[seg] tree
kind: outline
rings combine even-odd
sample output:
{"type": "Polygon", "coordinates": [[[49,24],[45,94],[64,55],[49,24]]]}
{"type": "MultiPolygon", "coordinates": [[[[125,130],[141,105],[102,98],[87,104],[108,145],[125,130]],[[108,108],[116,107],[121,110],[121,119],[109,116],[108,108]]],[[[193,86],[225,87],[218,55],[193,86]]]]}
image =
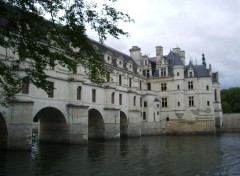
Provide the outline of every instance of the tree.
{"type": "MultiPolygon", "coordinates": [[[[109,34],[117,38],[121,35],[128,36],[128,33],[117,27],[119,21],[129,22],[133,21],[128,15],[121,12],[106,3],[100,5],[96,3],[83,0],[71,0],[67,1],[63,0],[0,0],[0,46],[3,47],[5,57],[0,59],[0,105],[6,105],[13,99],[14,95],[20,91],[23,77],[36,86],[46,91],[50,88],[47,80],[47,76],[44,70],[47,65],[60,64],[66,67],[71,71],[76,67],[76,64],[80,64],[87,69],[87,74],[92,82],[96,84],[102,84],[107,74],[107,70],[101,56],[92,44],[86,33],[86,25],[88,25],[97,32],[100,42],[103,42],[109,34]],[[51,17],[47,21],[44,17],[47,15],[51,17]]],[[[113,2],[117,0],[107,0],[113,2]]]]}
{"type": "Polygon", "coordinates": [[[239,113],[240,111],[240,88],[238,87],[232,87],[234,88],[225,89],[221,90],[221,94],[222,108],[224,113],[239,113]]]}

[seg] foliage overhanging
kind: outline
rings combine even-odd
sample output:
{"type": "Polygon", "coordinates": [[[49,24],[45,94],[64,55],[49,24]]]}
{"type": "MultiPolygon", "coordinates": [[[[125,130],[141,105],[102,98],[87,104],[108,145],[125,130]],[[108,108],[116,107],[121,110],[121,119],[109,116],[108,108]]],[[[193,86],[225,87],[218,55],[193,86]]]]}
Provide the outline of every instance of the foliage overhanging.
{"type": "MultiPolygon", "coordinates": [[[[128,36],[128,33],[119,28],[117,25],[119,21],[128,22],[134,21],[126,14],[122,13],[106,3],[100,5],[94,2],[90,2],[85,0],[68,0],[70,1],[61,0],[0,0],[0,46],[5,49],[4,58],[0,59],[0,105],[7,105],[13,99],[14,95],[20,91],[23,77],[36,86],[46,91],[50,88],[47,80],[47,76],[44,70],[47,65],[59,64],[71,70],[75,69],[77,64],[80,64],[87,69],[87,74],[92,82],[96,84],[102,84],[107,74],[107,70],[101,57],[90,41],[86,34],[86,25],[90,25],[91,29],[95,30],[99,37],[100,42],[103,42],[109,34],[117,38],[121,35],[128,36]],[[51,17],[47,20],[43,17],[47,15],[51,17]],[[22,67],[23,63],[28,66],[22,67]]],[[[109,0],[108,1],[114,2],[117,0],[109,0]]]]}

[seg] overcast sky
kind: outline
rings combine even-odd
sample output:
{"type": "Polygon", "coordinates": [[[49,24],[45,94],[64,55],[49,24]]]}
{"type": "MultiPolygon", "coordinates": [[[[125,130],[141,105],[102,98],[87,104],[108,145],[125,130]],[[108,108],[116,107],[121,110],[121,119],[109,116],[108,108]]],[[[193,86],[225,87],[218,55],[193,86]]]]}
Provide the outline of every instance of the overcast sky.
{"type": "Polygon", "coordinates": [[[186,52],[186,60],[187,64],[191,60],[195,63],[201,64],[202,53],[206,54],[205,55],[207,65],[211,64],[213,71],[219,71],[221,88],[240,87],[240,30],[240,0],[119,0],[114,3],[116,8],[130,15],[135,21],[135,23],[125,23],[124,25],[120,24],[122,28],[130,33],[130,38],[122,37],[118,40],[109,37],[105,44],[110,46],[129,55],[129,49],[133,46],[140,46],[142,54],[147,54],[151,57],[155,56],[155,46],[162,46],[164,50],[164,54],[168,54],[171,48],[179,47],[186,52]]]}

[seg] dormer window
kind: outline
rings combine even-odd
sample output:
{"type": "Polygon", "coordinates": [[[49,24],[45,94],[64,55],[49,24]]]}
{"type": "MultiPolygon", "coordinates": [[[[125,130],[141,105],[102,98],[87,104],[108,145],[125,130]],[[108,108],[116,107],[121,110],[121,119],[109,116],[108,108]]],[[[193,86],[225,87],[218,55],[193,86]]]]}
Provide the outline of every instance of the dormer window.
{"type": "Polygon", "coordinates": [[[111,52],[107,52],[104,57],[105,62],[109,64],[113,63],[112,62],[112,56],[111,52]]]}
{"type": "Polygon", "coordinates": [[[131,60],[130,62],[126,64],[127,69],[130,71],[132,71],[133,68],[131,60]]]}
{"type": "Polygon", "coordinates": [[[194,71],[191,65],[188,70],[188,77],[194,77],[194,71]]]}
{"type": "Polygon", "coordinates": [[[141,68],[137,68],[137,72],[141,75],[142,75],[142,69],[141,68]]]}
{"type": "Polygon", "coordinates": [[[148,61],[146,59],[145,61],[145,65],[148,65],[148,61]]]}
{"type": "Polygon", "coordinates": [[[194,77],[194,73],[193,70],[188,70],[188,77],[194,77]]]}
{"type": "Polygon", "coordinates": [[[120,66],[122,69],[123,65],[123,59],[124,58],[121,57],[117,58],[116,62],[119,68],[120,66]]]}
{"type": "Polygon", "coordinates": [[[189,77],[193,77],[193,73],[191,72],[189,72],[189,77]]]}

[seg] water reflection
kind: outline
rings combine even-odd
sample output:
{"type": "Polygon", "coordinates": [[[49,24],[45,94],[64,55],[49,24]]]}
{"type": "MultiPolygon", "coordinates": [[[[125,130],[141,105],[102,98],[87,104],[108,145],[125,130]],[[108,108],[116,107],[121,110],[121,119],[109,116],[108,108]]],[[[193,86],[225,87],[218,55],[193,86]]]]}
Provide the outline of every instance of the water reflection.
{"type": "Polygon", "coordinates": [[[240,134],[228,134],[230,135],[212,136],[162,136],[135,138],[126,139],[119,141],[89,141],[89,145],[66,145],[42,144],[34,143],[32,152],[17,152],[9,151],[0,153],[1,158],[0,167],[0,175],[5,175],[9,176],[16,175],[23,176],[34,175],[38,176],[55,175],[62,176],[69,175],[73,176],[86,175],[174,175],[191,175],[240,175],[240,171],[239,167],[240,163],[240,134]]]}

